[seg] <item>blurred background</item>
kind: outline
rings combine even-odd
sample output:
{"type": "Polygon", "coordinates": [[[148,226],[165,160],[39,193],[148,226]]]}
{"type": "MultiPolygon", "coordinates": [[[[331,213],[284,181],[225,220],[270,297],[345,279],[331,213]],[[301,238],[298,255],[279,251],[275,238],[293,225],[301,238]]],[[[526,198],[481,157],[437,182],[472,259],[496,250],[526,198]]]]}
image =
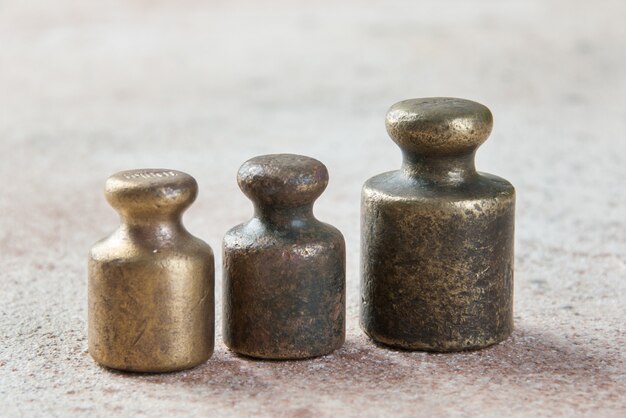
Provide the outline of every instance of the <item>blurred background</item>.
{"type": "Polygon", "coordinates": [[[4,180],[0,194],[0,317],[3,339],[0,349],[0,393],[9,414],[132,414],[147,413],[286,416],[475,415],[527,414],[619,416],[625,409],[626,222],[625,164],[626,140],[626,4],[622,1],[541,0],[509,1],[239,1],[0,1],[0,175],[4,180]],[[103,184],[108,175],[123,169],[153,167],[179,169],[196,177],[200,195],[184,218],[189,231],[210,243],[217,256],[218,331],[220,327],[221,238],[227,229],[250,218],[253,206],[238,189],[235,178],[239,165],[254,155],[283,152],[309,155],[326,163],[332,180],[315,207],[317,216],[343,231],[348,245],[348,340],[342,352],[321,360],[286,364],[244,361],[227,352],[218,333],[216,355],[204,366],[182,374],[153,377],[121,376],[96,367],[86,352],[86,254],[91,244],[115,229],[119,219],[103,198],[103,184]],[[358,329],[359,188],[368,177],[400,167],[400,152],[384,131],[386,108],[402,99],[431,96],[455,96],[479,101],[492,109],[495,122],[491,138],[477,151],[477,169],[505,177],[517,187],[516,333],[510,342],[483,352],[444,356],[389,351],[372,345],[358,329]]]}

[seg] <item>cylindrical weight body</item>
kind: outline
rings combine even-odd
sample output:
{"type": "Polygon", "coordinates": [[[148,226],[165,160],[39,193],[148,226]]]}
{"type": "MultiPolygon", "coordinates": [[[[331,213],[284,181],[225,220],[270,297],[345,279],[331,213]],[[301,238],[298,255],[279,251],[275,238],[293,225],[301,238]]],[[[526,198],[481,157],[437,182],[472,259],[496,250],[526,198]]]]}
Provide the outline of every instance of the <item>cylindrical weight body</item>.
{"type": "Polygon", "coordinates": [[[235,352],[253,357],[277,359],[293,359],[319,356],[332,352],[343,344],[345,332],[345,251],[343,239],[340,233],[332,227],[321,224],[303,233],[283,234],[272,233],[254,222],[229,231],[224,240],[223,309],[223,331],[225,344],[235,352]]]}
{"type": "Polygon", "coordinates": [[[157,256],[149,248],[144,255],[140,249],[130,257],[122,260],[115,255],[95,248],[89,263],[90,278],[89,283],[89,337],[90,353],[99,363],[112,368],[132,371],[151,372],[161,372],[187,369],[205,361],[212,355],[214,336],[213,322],[214,311],[213,268],[212,255],[201,244],[191,248],[178,248],[174,252],[163,248],[157,256]]]}
{"type": "Polygon", "coordinates": [[[364,185],[362,196],[362,283],[361,324],[366,333],[376,341],[401,348],[434,351],[451,351],[478,348],[502,341],[510,335],[513,325],[514,189],[507,181],[493,176],[481,175],[468,187],[428,192],[415,188],[415,183],[396,172],[373,177],[364,185]]]}

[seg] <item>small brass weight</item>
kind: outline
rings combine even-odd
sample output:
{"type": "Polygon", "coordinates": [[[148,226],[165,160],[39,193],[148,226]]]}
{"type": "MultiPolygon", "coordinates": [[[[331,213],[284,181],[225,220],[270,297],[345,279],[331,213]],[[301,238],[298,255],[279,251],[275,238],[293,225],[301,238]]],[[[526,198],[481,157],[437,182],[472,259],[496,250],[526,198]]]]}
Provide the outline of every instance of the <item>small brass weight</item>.
{"type": "Polygon", "coordinates": [[[513,253],[515,190],[505,179],[475,171],[474,158],[476,150],[488,137],[492,129],[492,115],[488,108],[476,102],[453,98],[427,98],[402,101],[393,105],[387,113],[386,124],[388,133],[402,150],[403,162],[400,170],[381,174],[368,180],[362,190],[361,327],[376,342],[407,349],[434,351],[451,351],[480,348],[502,341],[511,334],[513,326],[513,253]]]}
{"type": "Polygon", "coordinates": [[[89,256],[88,327],[89,352],[98,363],[116,369],[139,372],[165,372],[190,368],[206,361],[212,355],[214,343],[214,259],[211,247],[186,231],[181,221],[182,214],[196,198],[198,187],[193,177],[179,171],[146,169],[126,171],[115,174],[106,181],[105,194],[108,201],[120,213],[122,224],[114,233],[93,246],[89,256]]]}

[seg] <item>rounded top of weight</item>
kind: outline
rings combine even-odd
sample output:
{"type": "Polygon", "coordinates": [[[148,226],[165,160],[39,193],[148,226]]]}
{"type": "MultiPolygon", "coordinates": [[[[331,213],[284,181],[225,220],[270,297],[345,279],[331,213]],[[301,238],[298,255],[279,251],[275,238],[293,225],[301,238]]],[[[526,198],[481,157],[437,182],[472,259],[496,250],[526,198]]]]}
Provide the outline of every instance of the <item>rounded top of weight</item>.
{"type": "Polygon", "coordinates": [[[239,168],[237,179],[240,188],[251,200],[261,205],[279,207],[294,207],[313,203],[325,189],[328,183],[329,177],[327,169],[320,161],[309,157],[291,154],[273,154],[254,157],[246,162],[239,168]]]}
{"type": "Polygon", "coordinates": [[[198,191],[197,181],[191,176],[183,172],[167,169],[137,169],[119,172],[109,177],[105,184],[105,195],[110,204],[121,214],[149,216],[170,215],[176,213],[182,213],[196,198],[198,191]]]}
{"type": "Polygon", "coordinates": [[[430,155],[437,156],[466,154],[473,151],[485,141],[491,132],[493,124],[493,118],[489,109],[480,103],[458,98],[434,97],[405,100],[392,105],[386,116],[386,128],[390,136],[399,146],[404,151],[419,155],[430,155]]]}

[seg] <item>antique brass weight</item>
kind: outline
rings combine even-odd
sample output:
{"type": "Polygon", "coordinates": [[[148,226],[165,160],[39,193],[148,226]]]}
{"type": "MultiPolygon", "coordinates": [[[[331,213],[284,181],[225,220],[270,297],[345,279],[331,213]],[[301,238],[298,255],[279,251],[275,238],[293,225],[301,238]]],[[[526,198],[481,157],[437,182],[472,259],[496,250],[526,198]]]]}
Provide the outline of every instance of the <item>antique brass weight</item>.
{"type": "Polygon", "coordinates": [[[488,108],[476,102],[452,98],[427,98],[403,101],[393,105],[387,113],[386,124],[388,133],[402,150],[403,162],[401,169],[376,176],[366,181],[362,193],[361,327],[372,339],[381,343],[406,349],[434,351],[451,351],[480,348],[505,340],[513,330],[513,251],[515,190],[505,179],[475,171],[474,152],[488,137],[492,128],[492,115],[488,108]]]}
{"type": "Polygon", "coordinates": [[[121,215],[122,223],[118,230],[92,247],[89,258],[88,323],[89,352],[98,363],[116,369],[140,372],[162,372],[186,369],[204,362],[212,355],[214,344],[214,258],[211,248],[207,244],[191,235],[182,225],[181,215],[197,197],[197,184],[193,177],[179,171],[146,169],[120,172],[110,177],[106,182],[105,193],[107,200],[121,215]]]}
{"type": "Polygon", "coordinates": [[[235,352],[253,357],[269,359],[300,359],[328,354],[341,346],[345,338],[345,245],[343,236],[337,229],[316,219],[313,214],[313,203],[325,189],[329,180],[327,168],[320,162],[312,158],[289,154],[257,156],[242,165],[238,173],[238,183],[243,192],[254,202],[255,212],[251,220],[228,231],[223,240],[223,332],[225,344],[235,352]]]}

